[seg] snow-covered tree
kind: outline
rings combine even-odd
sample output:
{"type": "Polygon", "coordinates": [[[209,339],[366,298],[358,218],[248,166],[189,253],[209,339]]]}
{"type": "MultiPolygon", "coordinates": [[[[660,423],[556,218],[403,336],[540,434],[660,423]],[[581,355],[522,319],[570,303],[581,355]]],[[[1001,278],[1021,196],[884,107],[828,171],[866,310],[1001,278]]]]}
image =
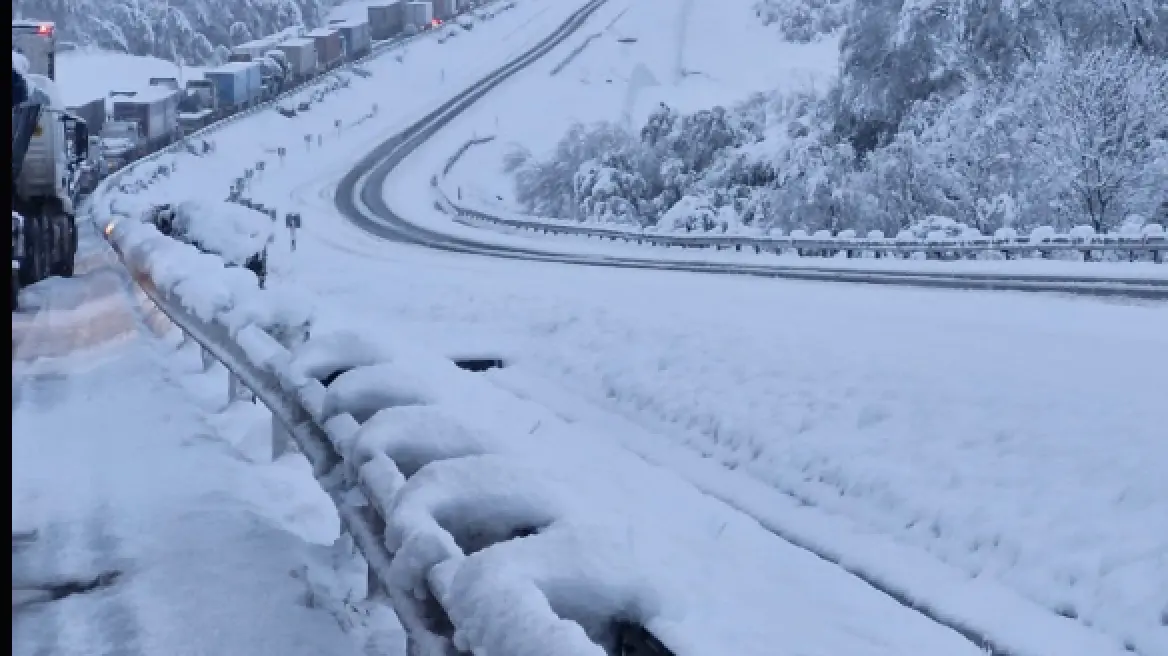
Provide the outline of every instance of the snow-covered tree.
{"type": "Polygon", "coordinates": [[[844,25],[847,13],[852,4],[851,0],[758,0],[754,7],[755,12],[765,25],[774,25],[778,27],[783,38],[793,42],[809,42],[820,36],[831,33],[844,25]]]}
{"type": "Polygon", "coordinates": [[[55,21],[61,39],[85,46],[92,46],[134,54],[173,58],[178,57],[193,64],[213,63],[221,58],[221,46],[234,46],[244,33],[257,37],[297,24],[315,27],[322,23],[336,0],[12,0],[13,16],[55,21]]]}
{"type": "MultiPolygon", "coordinates": [[[[841,44],[842,70],[837,86],[823,95],[779,92],[758,95],[737,106],[682,114],[662,104],[633,138],[610,126],[573,127],[549,161],[527,161],[517,170],[519,196],[546,214],[592,220],[630,222],[689,230],[716,230],[740,226],[787,231],[978,234],[1015,230],[1025,234],[1039,227],[1104,231],[1168,220],[1168,50],[1168,2],[1150,0],[855,0],[841,44]]],[[[829,6],[829,0],[763,0],[758,4],[794,17],[829,6]]]]}

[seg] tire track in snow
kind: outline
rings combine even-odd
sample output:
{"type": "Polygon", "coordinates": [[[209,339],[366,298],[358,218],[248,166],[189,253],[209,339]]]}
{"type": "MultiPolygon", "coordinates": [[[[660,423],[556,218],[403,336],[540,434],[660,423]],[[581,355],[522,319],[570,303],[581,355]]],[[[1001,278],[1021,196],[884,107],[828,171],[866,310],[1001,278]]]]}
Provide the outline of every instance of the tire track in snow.
{"type": "Polygon", "coordinates": [[[681,0],[679,7],[677,19],[677,28],[675,47],[675,84],[681,84],[686,76],[685,61],[685,54],[688,38],[689,25],[695,0],[681,0]]]}
{"type": "Polygon", "coordinates": [[[68,279],[54,277],[28,288],[24,293],[30,311],[12,313],[13,360],[31,361],[41,358],[58,358],[133,338],[139,332],[133,309],[135,302],[123,270],[107,246],[93,234],[83,234],[83,244],[89,246],[79,256],[76,275],[68,279]]]}
{"type": "Polygon", "coordinates": [[[554,67],[550,71],[549,76],[556,76],[564,70],[582,54],[592,42],[601,37],[607,32],[611,31],[617,22],[631,9],[631,5],[626,5],[603,29],[590,35],[578,46],[554,67]]]}
{"type": "Polygon", "coordinates": [[[107,500],[102,500],[86,524],[85,541],[92,553],[92,566],[94,573],[117,569],[124,574],[112,589],[99,592],[101,599],[93,599],[97,606],[93,613],[101,640],[108,647],[102,653],[108,656],[146,656],[142,648],[142,628],[140,619],[128,596],[132,588],[126,584],[126,565],[122,556],[122,541],[114,530],[113,514],[107,500]]]}
{"type": "MultiPolygon", "coordinates": [[[[12,650],[14,654],[28,654],[32,656],[54,656],[60,653],[60,637],[63,631],[60,607],[53,603],[38,603],[13,610],[12,625],[12,650]]],[[[13,584],[30,586],[45,581],[60,580],[63,545],[69,538],[67,527],[60,524],[49,524],[38,529],[37,539],[13,554],[13,584]]]]}
{"type": "MultiPolygon", "coordinates": [[[[14,579],[39,588],[66,582],[90,582],[108,570],[124,570],[124,552],[113,521],[114,512],[103,490],[107,484],[102,468],[77,470],[68,490],[53,490],[52,507],[30,509],[30,513],[40,517],[49,516],[48,523],[40,527],[38,538],[14,555],[14,579]]],[[[147,656],[140,647],[141,625],[129,600],[125,577],[118,577],[111,585],[75,591],[60,598],[35,604],[13,615],[13,653],[23,656],[85,656],[96,653],[105,656],[147,656]]],[[[14,372],[14,387],[21,386],[25,394],[20,403],[39,407],[34,412],[51,413],[55,405],[68,403],[73,396],[86,396],[91,393],[72,377],[54,371],[53,363],[42,361],[14,372]]],[[[99,462],[104,449],[100,443],[82,440],[83,447],[73,455],[86,461],[99,462]]],[[[39,458],[49,457],[43,446],[38,446],[39,458]]],[[[23,436],[23,441],[36,440],[38,436],[23,436]]]]}

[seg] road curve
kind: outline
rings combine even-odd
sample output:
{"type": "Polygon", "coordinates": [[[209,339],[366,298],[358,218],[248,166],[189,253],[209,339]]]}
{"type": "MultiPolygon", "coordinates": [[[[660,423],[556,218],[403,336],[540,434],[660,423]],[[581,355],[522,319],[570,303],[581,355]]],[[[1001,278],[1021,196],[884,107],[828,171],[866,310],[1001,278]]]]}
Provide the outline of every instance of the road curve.
{"type": "Polygon", "coordinates": [[[463,254],[566,264],[779,278],[812,281],[864,283],[954,289],[1047,292],[1160,300],[1168,300],[1168,280],[1009,274],[872,271],[836,268],[722,264],[698,261],[670,261],[647,258],[551,252],[529,248],[491,244],[429,230],[405,219],[388,206],[382,191],[387,178],[401,162],[430,137],[509,77],[525,69],[571,36],[607,0],[593,0],[569,17],[560,27],[523,54],[472,85],[400,133],[386,140],[360,161],[339,181],[334,200],[337,207],[348,220],[369,234],[392,241],[463,254]]]}

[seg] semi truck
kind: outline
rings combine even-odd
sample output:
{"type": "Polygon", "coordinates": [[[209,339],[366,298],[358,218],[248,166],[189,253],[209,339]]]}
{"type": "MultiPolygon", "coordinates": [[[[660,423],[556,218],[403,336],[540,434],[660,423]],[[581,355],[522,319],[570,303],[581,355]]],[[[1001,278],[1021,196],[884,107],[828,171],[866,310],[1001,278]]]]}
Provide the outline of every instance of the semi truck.
{"type": "Polygon", "coordinates": [[[112,118],[117,121],[137,123],[139,130],[139,138],[136,145],[139,156],[156,151],[171,144],[179,138],[178,115],[178,106],[181,95],[179,91],[168,86],[150,86],[128,98],[114,100],[112,118]]]}
{"type": "Polygon", "coordinates": [[[372,49],[372,39],[370,25],[367,21],[360,20],[341,21],[332,25],[341,35],[343,42],[345,58],[350,61],[354,61],[369,54],[372,49]]]}
{"type": "Polygon", "coordinates": [[[319,28],[309,32],[305,36],[312,39],[315,43],[318,60],[318,71],[329,71],[341,64],[344,56],[340,33],[336,30],[328,28],[319,28]]]}
{"type": "Polygon", "coordinates": [[[75,208],[77,197],[77,172],[88,153],[89,138],[85,121],[63,109],[55,84],[46,76],[14,70],[12,120],[12,262],[11,307],[17,309],[20,289],[54,275],[69,277],[73,275],[77,243],[75,208]]]}
{"type": "Polygon", "coordinates": [[[218,68],[205,71],[203,76],[213,83],[220,108],[228,112],[249,107],[261,98],[263,90],[263,81],[261,68],[257,62],[230,62],[218,68]]]}
{"type": "Polygon", "coordinates": [[[116,171],[124,167],[139,156],[141,148],[141,130],[136,121],[111,119],[106,121],[100,134],[101,156],[109,172],[116,171]]]}
{"type": "Polygon", "coordinates": [[[434,20],[433,5],[429,2],[406,2],[403,6],[406,27],[419,31],[423,30],[429,27],[434,20]]]}
{"type": "Polygon", "coordinates": [[[13,20],[12,25],[12,49],[26,58],[29,63],[29,69],[26,73],[31,74],[42,75],[54,81],[56,80],[55,56],[57,52],[57,45],[55,23],[44,21],[35,21],[13,20]]]}
{"type": "Polygon", "coordinates": [[[288,63],[290,82],[294,84],[298,84],[312,77],[317,72],[319,59],[316,50],[315,40],[303,38],[286,40],[278,45],[278,49],[283,52],[288,63]]]}
{"type": "Polygon", "coordinates": [[[104,98],[97,98],[85,103],[72,107],[66,108],[66,112],[83,120],[89,133],[88,156],[78,169],[78,187],[81,193],[86,194],[91,193],[104,176],[107,170],[101,155],[101,144],[99,135],[103,129],[107,118],[106,102],[104,98]]]}
{"type": "Polygon", "coordinates": [[[274,58],[267,55],[264,55],[254,61],[260,66],[263,89],[263,99],[265,100],[273,98],[282,90],[287,76],[285,67],[281,62],[274,58]]]}
{"type": "Polygon", "coordinates": [[[372,5],[368,6],[367,11],[368,19],[371,31],[371,38],[377,40],[387,40],[399,36],[405,27],[404,0],[399,1],[372,5]]]}
{"type": "Polygon", "coordinates": [[[453,18],[457,13],[457,9],[456,0],[430,0],[432,7],[432,18],[438,19],[442,21],[447,21],[453,18]]]}
{"type": "Polygon", "coordinates": [[[96,134],[100,133],[107,118],[107,108],[105,98],[100,97],[76,106],[67,108],[68,112],[82,119],[86,122],[88,129],[91,134],[96,134]]]}

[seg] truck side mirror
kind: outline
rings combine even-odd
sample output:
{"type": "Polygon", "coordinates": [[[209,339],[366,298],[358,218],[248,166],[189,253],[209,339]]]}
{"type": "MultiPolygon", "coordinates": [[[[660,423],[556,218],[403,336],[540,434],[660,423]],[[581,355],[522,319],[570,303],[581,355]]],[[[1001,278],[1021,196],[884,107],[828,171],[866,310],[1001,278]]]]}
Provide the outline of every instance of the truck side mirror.
{"type": "Polygon", "coordinates": [[[87,122],[80,120],[75,123],[74,130],[74,148],[75,158],[80,161],[87,159],[89,147],[89,136],[87,122]]]}

